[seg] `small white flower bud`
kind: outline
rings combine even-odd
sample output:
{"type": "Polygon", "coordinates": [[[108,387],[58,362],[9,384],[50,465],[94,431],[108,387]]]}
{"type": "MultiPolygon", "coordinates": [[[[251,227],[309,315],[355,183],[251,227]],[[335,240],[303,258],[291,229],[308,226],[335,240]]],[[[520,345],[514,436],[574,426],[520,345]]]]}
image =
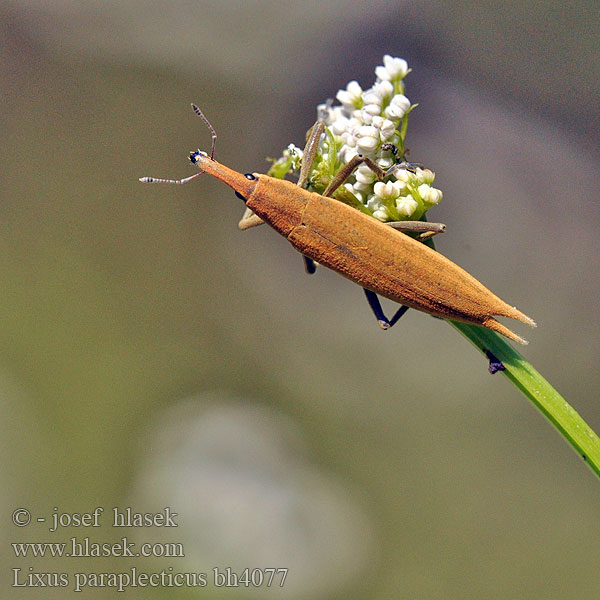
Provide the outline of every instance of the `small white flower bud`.
{"type": "Polygon", "coordinates": [[[373,137],[378,135],[378,132],[376,128],[372,126],[361,126],[355,134],[359,137],[364,137],[366,136],[373,137]]]}
{"type": "Polygon", "coordinates": [[[419,167],[416,167],[413,177],[416,185],[418,186],[422,184],[428,182],[425,182],[425,177],[424,170],[419,167]]]}
{"type": "Polygon", "coordinates": [[[395,58],[389,55],[384,55],[383,60],[385,68],[391,78],[401,77],[401,78],[405,77],[408,72],[408,64],[404,59],[400,58],[395,58]]]}
{"type": "Polygon", "coordinates": [[[374,187],[374,191],[375,195],[379,197],[383,200],[395,200],[399,195],[399,191],[392,180],[387,182],[379,182],[375,183],[374,187]]]}
{"type": "Polygon", "coordinates": [[[381,106],[383,98],[375,91],[371,89],[366,91],[363,95],[363,100],[365,105],[370,104],[375,104],[381,106]]]}
{"type": "Polygon", "coordinates": [[[432,206],[438,204],[442,199],[443,195],[440,189],[433,188],[427,184],[422,184],[417,188],[420,195],[423,200],[424,204],[428,206],[432,206]]]}
{"type": "Polygon", "coordinates": [[[389,218],[387,210],[385,208],[381,208],[376,210],[373,212],[373,217],[383,222],[387,221],[389,218]]]}
{"type": "Polygon", "coordinates": [[[336,135],[340,136],[346,131],[349,124],[349,119],[343,116],[339,116],[330,126],[332,132],[336,135]]]}
{"type": "Polygon", "coordinates": [[[417,189],[419,194],[423,200],[426,205],[431,206],[438,204],[441,200],[443,195],[440,189],[433,188],[428,184],[421,184],[417,189]]]}
{"type": "Polygon", "coordinates": [[[412,180],[413,174],[403,168],[396,168],[393,173],[395,178],[399,181],[400,181],[406,184],[407,183],[412,180]]]}
{"type": "Polygon", "coordinates": [[[354,189],[362,193],[366,192],[371,191],[372,185],[372,183],[363,183],[356,181],[353,185],[354,189]]]}
{"type": "Polygon", "coordinates": [[[396,208],[400,215],[407,217],[411,217],[415,211],[418,207],[418,203],[410,196],[403,196],[398,198],[396,202],[396,208]]]}
{"type": "Polygon", "coordinates": [[[371,125],[373,120],[373,115],[363,109],[364,110],[361,110],[360,116],[361,120],[364,125],[371,125]]]}
{"type": "MultiPolygon", "coordinates": [[[[362,124],[362,123],[359,118],[351,117],[348,121],[347,127],[346,131],[354,135],[355,133],[362,124]]],[[[360,116],[360,111],[356,111],[359,116],[360,116]]]]}
{"type": "Polygon", "coordinates": [[[347,145],[342,147],[340,151],[340,157],[344,163],[350,162],[353,158],[359,154],[359,152],[356,147],[351,147],[347,145]]]}
{"type": "Polygon", "coordinates": [[[347,85],[347,90],[352,96],[356,98],[360,98],[360,96],[362,93],[362,89],[358,82],[354,80],[351,80],[347,85]]]}
{"type": "Polygon", "coordinates": [[[418,186],[417,190],[420,196],[424,199],[432,188],[429,184],[422,184],[418,186]]]}
{"type": "Polygon", "coordinates": [[[363,202],[363,198],[362,194],[359,190],[355,189],[353,185],[349,183],[344,184],[345,189],[354,195],[358,201],[363,202]]]}
{"type": "Polygon", "coordinates": [[[377,146],[379,142],[378,130],[374,127],[370,126],[361,126],[356,133],[356,144],[358,148],[366,152],[373,152],[377,146]]]}
{"type": "Polygon", "coordinates": [[[410,102],[408,98],[402,94],[396,94],[392,99],[389,106],[385,109],[384,113],[389,119],[396,120],[402,118],[406,113],[410,107],[410,102]]]}
{"type": "Polygon", "coordinates": [[[351,147],[355,146],[355,140],[354,136],[350,133],[346,131],[340,135],[340,137],[344,145],[351,147]]]}
{"type": "Polygon", "coordinates": [[[391,77],[387,70],[384,66],[380,66],[376,67],[375,72],[376,77],[380,80],[387,80],[391,79],[391,77]]]}
{"type": "Polygon", "coordinates": [[[360,102],[362,90],[357,81],[352,81],[347,84],[346,90],[339,90],[336,95],[336,97],[347,110],[351,110],[357,107],[360,102]]]}
{"type": "Polygon", "coordinates": [[[397,187],[398,190],[400,195],[405,195],[408,193],[407,190],[408,187],[406,182],[399,180],[395,180],[394,182],[397,187]]]}
{"type": "Polygon", "coordinates": [[[376,196],[372,194],[370,196],[369,194],[366,204],[367,208],[373,211],[380,209],[384,207],[382,200],[377,196],[376,196]]]}
{"type": "Polygon", "coordinates": [[[389,81],[380,81],[375,83],[372,89],[376,93],[382,98],[388,98],[393,94],[394,88],[393,84],[389,81]]]}
{"type": "Polygon", "coordinates": [[[380,116],[377,116],[373,118],[372,125],[378,128],[380,133],[380,137],[382,141],[386,141],[390,139],[394,134],[396,130],[395,124],[391,121],[380,116]]]}
{"type": "Polygon", "coordinates": [[[357,146],[361,151],[366,152],[373,152],[377,147],[378,143],[378,139],[373,137],[362,137],[357,140],[357,146]]]}
{"type": "Polygon", "coordinates": [[[423,183],[432,184],[435,178],[435,173],[434,173],[429,169],[423,169],[417,168],[417,174],[421,173],[420,174],[420,179],[422,179],[423,183]]]}
{"type": "Polygon", "coordinates": [[[376,159],[376,164],[381,167],[384,171],[388,169],[393,163],[392,159],[385,157],[381,157],[376,159]]]}
{"type": "Polygon", "coordinates": [[[363,107],[362,111],[363,115],[366,112],[373,116],[377,116],[380,115],[381,110],[381,106],[380,105],[371,103],[372,104],[367,104],[363,107]]]}
{"type": "Polygon", "coordinates": [[[358,183],[365,184],[371,184],[376,178],[375,174],[368,166],[363,163],[359,166],[355,172],[355,178],[358,183]]]}

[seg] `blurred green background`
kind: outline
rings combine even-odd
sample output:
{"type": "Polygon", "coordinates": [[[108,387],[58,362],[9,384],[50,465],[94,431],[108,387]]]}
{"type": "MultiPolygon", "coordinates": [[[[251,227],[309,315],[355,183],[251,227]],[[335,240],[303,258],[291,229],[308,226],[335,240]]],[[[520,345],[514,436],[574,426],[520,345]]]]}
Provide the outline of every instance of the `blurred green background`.
{"type": "MultiPolygon", "coordinates": [[[[187,186],[142,186],[138,176],[181,177],[194,173],[185,156],[192,149],[209,147],[209,134],[188,107],[198,102],[218,132],[217,159],[241,172],[260,171],[292,141],[300,146],[320,104],[353,78],[368,88],[384,53],[405,58],[414,70],[406,80],[408,98],[420,104],[411,117],[408,139],[412,159],[433,168],[445,200],[428,216],[449,226],[437,248],[539,322],[538,330],[515,328],[532,342],[523,352],[598,432],[600,428],[598,295],[599,291],[598,2],[363,2],[5,1],[0,9],[2,131],[0,227],[0,403],[2,430],[1,598],[59,598],[72,594],[75,572],[212,572],[213,567],[285,567],[290,570],[284,588],[129,588],[127,598],[532,598],[597,598],[600,588],[600,499],[597,479],[542,417],[501,375],[490,376],[483,358],[447,324],[411,310],[391,332],[380,332],[358,287],[325,269],[307,278],[298,255],[267,226],[243,233],[236,228],[243,207],[230,190],[206,176],[187,186]],[[177,542],[185,545],[185,558],[16,558],[11,542],[66,542],[74,536],[97,542],[177,542]],[[113,506],[160,512],[166,505],[178,514],[178,529],[121,530],[110,527],[113,506]],[[53,513],[88,512],[105,507],[101,528],[48,530],[53,513]],[[34,572],[69,574],[69,588],[12,588],[15,567],[23,578],[34,572]],[[33,523],[20,529],[12,524],[12,512],[21,506],[31,511],[33,523]]],[[[114,598],[114,588],[85,589],[78,597],[114,598]]]]}

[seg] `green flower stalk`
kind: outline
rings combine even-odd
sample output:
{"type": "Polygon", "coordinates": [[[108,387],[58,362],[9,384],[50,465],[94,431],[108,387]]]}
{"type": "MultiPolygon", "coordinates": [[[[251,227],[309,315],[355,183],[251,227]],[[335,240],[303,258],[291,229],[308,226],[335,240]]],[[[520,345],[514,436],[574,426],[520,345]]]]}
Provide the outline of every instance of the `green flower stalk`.
{"type": "MultiPolygon", "coordinates": [[[[425,220],[426,212],[441,201],[443,192],[432,186],[435,176],[433,172],[405,162],[406,150],[405,142],[409,115],[415,107],[405,95],[404,79],[410,71],[405,60],[387,55],[383,57],[384,64],[375,69],[376,80],[371,88],[364,91],[356,81],[352,81],[335,95],[341,105],[331,107],[329,103],[317,107],[326,125],[307,184],[309,190],[322,194],[339,171],[358,154],[368,157],[385,171],[396,163],[401,163],[404,168],[392,170],[384,181],[378,181],[372,170],[365,164],[360,165],[345,183],[333,193],[335,198],[383,222],[425,220]]],[[[499,334],[479,326],[451,321],[452,325],[477,347],[490,363],[490,373],[502,372],[544,415],[598,476],[600,476],[600,439],[581,417],[547,381],[499,334]]],[[[300,169],[302,161],[302,150],[291,143],[279,159],[275,160],[268,174],[274,177],[281,178],[300,169]]]]}

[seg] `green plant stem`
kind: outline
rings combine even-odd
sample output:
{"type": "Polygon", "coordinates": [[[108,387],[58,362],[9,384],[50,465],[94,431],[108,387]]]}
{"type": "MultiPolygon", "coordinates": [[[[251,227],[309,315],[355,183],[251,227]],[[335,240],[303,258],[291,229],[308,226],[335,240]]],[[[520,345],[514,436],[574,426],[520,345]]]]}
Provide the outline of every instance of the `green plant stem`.
{"type": "Polygon", "coordinates": [[[453,321],[448,322],[459,331],[485,355],[488,350],[505,365],[504,374],[549,420],[595,473],[600,478],[600,439],[576,411],[513,347],[498,334],[479,326],[453,321]]]}

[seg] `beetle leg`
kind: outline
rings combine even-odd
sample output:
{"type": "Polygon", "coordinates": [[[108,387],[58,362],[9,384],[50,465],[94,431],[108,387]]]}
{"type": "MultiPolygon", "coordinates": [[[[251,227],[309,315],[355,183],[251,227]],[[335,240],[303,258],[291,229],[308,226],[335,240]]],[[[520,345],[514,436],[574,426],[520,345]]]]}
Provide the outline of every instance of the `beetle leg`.
{"type": "Polygon", "coordinates": [[[419,233],[418,240],[425,240],[439,233],[444,233],[447,225],[440,223],[435,223],[423,221],[392,221],[383,223],[390,226],[393,228],[403,232],[412,233],[419,233]]]}
{"type": "Polygon", "coordinates": [[[254,212],[247,207],[242,218],[238,223],[238,227],[240,230],[244,230],[263,224],[264,222],[261,218],[254,214],[254,212]]]}
{"type": "Polygon", "coordinates": [[[310,275],[315,273],[318,265],[319,264],[312,259],[304,255],[303,256],[305,267],[306,273],[310,275]]]}
{"type": "Polygon", "coordinates": [[[484,352],[488,359],[489,363],[488,370],[492,375],[499,371],[503,371],[506,370],[506,367],[500,359],[495,356],[492,352],[486,349],[484,352]]]}
{"type": "MultiPolygon", "coordinates": [[[[238,224],[239,230],[245,230],[260,225],[265,222],[256,215],[251,210],[247,208],[242,218],[238,224]]],[[[309,274],[315,274],[318,263],[303,255],[306,273],[309,274]]]]}
{"type": "Polygon", "coordinates": [[[372,159],[361,155],[357,155],[348,162],[336,175],[331,181],[322,195],[324,196],[331,197],[336,190],[344,183],[352,173],[356,167],[364,163],[375,173],[378,179],[383,179],[386,174],[372,159]]]}
{"type": "Polygon", "coordinates": [[[364,291],[369,304],[377,320],[379,325],[383,330],[387,330],[395,324],[409,308],[408,306],[402,305],[397,311],[390,321],[387,318],[383,312],[379,298],[376,293],[366,288],[363,288],[364,291]]]}
{"type": "MultiPolygon", "coordinates": [[[[325,128],[325,122],[326,114],[321,114],[311,129],[305,146],[303,152],[300,174],[297,185],[304,189],[308,181],[317,152],[322,134],[325,128]]],[[[308,257],[303,255],[306,273],[309,274],[315,274],[318,263],[308,257]]]]}
{"type": "Polygon", "coordinates": [[[422,168],[424,166],[420,163],[411,163],[403,160],[401,162],[394,164],[388,169],[385,172],[385,176],[388,176],[399,170],[405,170],[410,172],[415,173],[417,167],[422,168]]]}
{"type": "Polygon", "coordinates": [[[405,305],[401,305],[392,318],[389,322],[391,327],[406,313],[409,308],[409,307],[405,305]]]}
{"type": "Polygon", "coordinates": [[[321,136],[325,128],[325,121],[321,116],[311,128],[303,153],[299,178],[297,184],[299,187],[304,188],[309,178],[319,145],[321,136]]]}

